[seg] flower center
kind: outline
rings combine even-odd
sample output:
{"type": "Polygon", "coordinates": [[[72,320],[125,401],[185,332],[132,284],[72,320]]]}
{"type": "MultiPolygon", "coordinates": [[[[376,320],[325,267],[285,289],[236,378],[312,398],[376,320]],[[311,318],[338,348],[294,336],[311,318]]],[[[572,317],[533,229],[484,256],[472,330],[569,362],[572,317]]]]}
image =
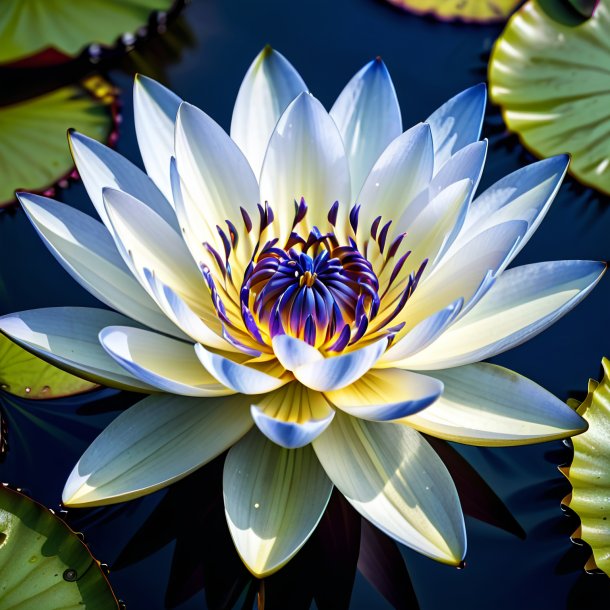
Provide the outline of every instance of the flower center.
{"type": "Polygon", "coordinates": [[[271,327],[272,331],[285,332],[315,345],[327,342],[337,333],[341,333],[345,326],[360,322],[363,315],[373,316],[379,304],[378,293],[379,283],[370,263],[353,246],[333,247],[329,236],[320,236],[311,243],[306,242],[302,252],[293,247],[286,251],[276,248],[271,248],[259,257],[250,276],[244,283],[244,287],[254,296],[253,311],[260,322],[271,327]]]}

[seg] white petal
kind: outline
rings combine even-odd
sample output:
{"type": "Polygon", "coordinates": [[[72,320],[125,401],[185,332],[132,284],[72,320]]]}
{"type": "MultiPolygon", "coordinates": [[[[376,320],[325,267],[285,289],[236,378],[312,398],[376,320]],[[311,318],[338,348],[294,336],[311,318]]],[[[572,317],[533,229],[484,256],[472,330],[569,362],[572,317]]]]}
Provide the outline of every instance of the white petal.
{"type": "Polygon", "coordinates": [[[330,115],[336,124],[343,139],[347,156],[349,161],[352,193],[358,193],[375,162],[390,143],[402,133],[402,122],[400,109],[393,83],[385,65],[378,57],[366,65],[350,80],[337,99],[330,111],[330,115]]]}
{"type": "Polygon", "coordinates": [[[105,352],[98,340],[99,331],[106,326],[132,324],[133,321],[117,313],[106,310],[80,307],[64,307],[32,310],[9,314],[0,318],[0,330],[21,346],[57,366],[72,373],[95,382],[119,388],[140,391],[156,391],[154,387],[141,381],[123,369],[105,352]]]}
{"type": "Polygon", "coordinates": [[[452,369],[430,373],[443,382],[445,387],[442,397],[435,403],[423,411],[402,420],[406,424],[428,434],[456,442],[486,446],[521,445],[561,438],[582,432],[586,429],[586,422],[570,407],[530,380],[502,367],[484,363],[478,363],[452,369]]]}
{"type": "Polygon", "coordinates": [[[176,340],[157,333],[131,327],[119,326],[108,326],[99,333],[99,340],[110,356],[128,371],[139,379],[162,391],[175,394],[204,397],[229,395],[235,392],[221,385],[204,369],[196,355],[191,343],[176,340]]]}
{"type": "Polygon", "coordinates": [[[287,335],[277,335],[272,341],[272,347],[277,358],[284,368],[291,371],[301,366],[314,362],[322,360],[323,356],[318,350],[304,341],[287,335]]]}
{"type": "Polygon", "coordinates": [[[278,378],[249,366],[238,363],[228,358],[207,350],[199,343],[195,347],[196,354],[207,371],[221,383],[237,392],[250,395],[267,393],[276,389],[287,383],[289,379],[285,377],[278,378]]]}
{"type": "Polygon", "coordinates": [[[332,485],[322,469],[313,450],[309,447],[293,450],[281,448],[270,441],[257,431],[253,431],[230,450],[225,463],[223,479],[225,510],[229,529],[237,550],[247,567],[258,577],[268,576],[288,562],[298,551],[313,532],[324,512],[332,491],[332,485]]]}
{"type": "Polygon", "coordinates": [[[36,230],[54,256],[76,281],[102,302],[131,318],[155,329],[182,338],[186,337],[159,309],[154,301],[134,278],[118,252],[111,235],[104,225],[76,209],[48,198],[21,192],[18,197],[36,230]]]}
{"type": "Polygon", "coordinates": [[[377,216],[382,216],[382,224],[388,221],[395,221],[403,215],[418,193],[428,187],[432,178],[434,164],[433,147],[430,127],[424,123],[420,123],[405,132],[394,140],[384,151],[373,167],[355,202],[361,206],[359,217],[359,242],[369,238],[370,226],[377,216]]]}
{"type": "Polygon", "coordinates": [[[426,121],[430,125],[434,142],[435,160],[435,173],[447,162],[452,155],[467,145],[479,139],[482,125],[486,102],[486,88],[484,84],[479,84],[465,90],[452,98],[435,111],[426,121]]]}
{"type": "Polygon", "coordinates": [[[476,296],[480,296],[479,288],[483,285],[489,286],[488,275],[494,276],[502,271],[510,254],[527,228],[523,221],[511,221],[491,228],[478,235],[451,256],[446,255],[429,276],[418,286],[402,311],[396,318],[396,322],[406,321],[409,326],[417,324],[432,313],[444,308],[459,298],[463,298],[465,305],[476,296]]]}
{"type": "Polygon", "coordinates": [[[309,389],[297,382],[292,382],[252,403],[251,414],[256,424],[262,433],[278,445],[288,448],[297,448],[308,444],[322,432],[331,422],[335,412],[321,393],[309,389]]]}
{"type": "Polygon", "coordinates": [[[230,351],[239,351],[221,336],[222,330],[219,320],[214,313],[200,312],[198,316],[174,290],[162,282],[148,269],[144,269],[143,273],[151,292],[159,306],[172,321],[189,337],[196,341],[215,348],[230,351]]]}
{"type": "Polygon", "coordinates": [[[558,261],[546,263],[538,263],[507,270],[499,277],[486,295],[468,312],[427,348],[393,365],[419,370],[441,369],[480,361],[512,348],[526,341],[547,328],[569,311],[588,294],[601,278],[606,268],[605,264],[591,261],[558,261]]]}
{"type": "MultiPolygon", "coordinates": [[[[170,203],[172,202],[172,195],[169,176],[169,165],[174,149],[174,131],[177,112],[182,100],[167,88],[150,78],[137,73],[135,79],[133,92],[135,125],[138,144],[146,171],[170,203]]],[[[140,194],[134,193],[138,198],[140,194]]]]}
{"type": "Polygon", "coordinates": [[[369,345],[341,355],[326,358],[295,368],[293,372],[295,377],[302,383],[312,389],[325,392],[332,390],[337,390],[347,386],[359,379],[370,369],[381,356],[387,347],[387,337],[369,345]]]}
{"type": "Polygon", "coordinates": [[[175,154],[186,218],[180,220],[182,225],[187,225],[200,243],[209,243],[222,253],[223,247],[217,226],[227,230],[226,219],[237,225],[241,220],[241,206],[252,215],[259,200],[259,194],[257,181],[244,155],[220,126],[202,111],[184,102],[178,112],[175,136],[175,154]]]}
{"type": "Polygon", "coordinates": [[[120,251],[126,260],[130,260],[143,286],[148,287],[144,277],[144,269],[149,269],[164,283],[170,286],[186,300],[191,307],[203,302],[203,296],[209,296],[209,291],[201,273],[197,267],[180,235],[173,231],[163,219],[139,200],[123,192],[104,188],[104,199],[108,215],[114,229],[115,240],[120,251]]]}
{"type": "Polygon", "coordinates": [[[463,305],[463,299],[460,298],[449,305],[428,317],[418,324],[404,336],[392,345],[382,356],[379,361],[375,364],[375,368],[384,368],[393,367],[394,363],[402,360],[422,350],[432,343],[450,326],[459,314],[463,305]]]}
{"type": "Polygon", "coordinates": [[[129,161],[116,152],[100,143],[77,132],[69,132],[69,138],[70,148],[76,165],[91,200],[104,224],[112,231],[104,204],[102,192],[104,188],[108,187],[121,190],[145,202],[148,207],[162,217],[168,225],[177,231],[178,227],[173,209],[161,192],[149,177],[142,171],[129,161]]]}
{"type": "Polygon", "coordinates": [[[328,211],[337,200],[345,214],[350,203],[350,180],[348,163],[341,137],[336,126],[320,102],[308,93],[301,93],[288,107],[279,120],[269,143],[263,164],[260,181],[261,200],[270,204],[279,223],[281,237],[287,238],[291,231],[294,218],[294,202],[304,198],[308,206],[306,221],[307,226],[326,227],[328,211]]]}
{"type": "Polygon", "coordinates": [[[308,91],[306,85],[298,73],[282,54],[267,46],[259,54],[251,65],[243,80],[234,106],[230,134],[247,158],[256,176],[260,175],[266,149],[272,133],[280,117],[289,104],[302,92],[308,91]]]}
{"type": "Polygon", "coordinates": [[[386,370],[371,370],[357,381],[349,386],[340,390],[325,392],[324,394],[336,407],[353,416],[375,421],[388,421],[398,419],[417,412],[427,407],[438,399],[443,389],[443,384],[434,378],[398,369],[388,369],[386,370]]]}
{"type": "Polygon", "coordinates": [[[312,443],[316,453],[330,479],[357,511],[391,537],[423,554],[445,563],[458,565],[465,555],[466,545],[463,517],[456,489],[446,468],[436,453],[419,433],[399,424],[368,422],[338,412],[330,427],[312,443]]]}
{"type": "Polygon", "coordinates": [[[522,220],[528,222],[528,229],[513,253],[509,262],[517,255],[529,240],[546,214],[558,191],[567,170],[569,159],[568,155],[559,155],[521,168],[497,182],[474,200],[467,216],[462,230],[456,241],[462,243],[490,227],[508,220],[522,220]]]}
{"type": "Polygon", "coordinates": [[[244,396],[234,396],[203,399],[161,394],[144,399],[122,413],[106,427],[85,452],[74,468],[67,481],[62,496],[64,504],[72,506],[97,506],[121,502],[151,493],[181,479],[208,462],[239,440],[253,426],[244,396]]]}

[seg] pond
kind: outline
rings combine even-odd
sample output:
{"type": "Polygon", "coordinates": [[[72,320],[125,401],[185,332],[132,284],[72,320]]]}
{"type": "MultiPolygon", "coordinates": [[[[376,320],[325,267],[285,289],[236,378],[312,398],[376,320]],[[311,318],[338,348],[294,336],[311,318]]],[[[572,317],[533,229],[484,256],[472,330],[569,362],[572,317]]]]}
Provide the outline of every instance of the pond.
{"type": "MultiPolygon", "coordinates": [[[[267,43],[291,60],[318,99],[329,109],[348,79],[368,61],[380,55],[392,74],[406,127],[423,120],[446,99],[472,85],[486,81],[487,60],[503,25],[475,25],[441,22],[403,12],[380,0],[310,0],[304,3],[192,0],[162,38],[140,44],[128,59],[111,59],[101,65],[105,77],[120,90],[121,116],[116,150],[141,166],[135,135],[131,91],[135,72],[149,74],[229,128],[234,100],[244,74],[253,59],[267,43]]],[[[600,609],[610,597],[608,578],[583,572],[588,550],[569,541],[579,519],[561,510],[560,501],[571,489],[557,467],[571,460],[571,450],[561,440],[527,447],[503,448],[456,447],[506,505],[506,514],[486,496],[476,499],[482,512],[505,529],[467,516],[468,552],[463,570],[441,565],[401,546],[413,592],[390,550],[374,546],[370,555],[398,573],[393,585],[405,608],[437,609],[444,607],[493,610],[600,609]]],[[[110,567],[110,582],[129,610],[222,608],[223,599],[235,598],[236,607],[252,607],[253,588],[230,543],[223,517],[218,461],[170,488],[132,502],[98,509],[69,509],[67,521],[82,532],[94,555],[110,567]]],[[[50,508],[58,508],[64,482],[76,461],[102,428],[139,397],[126,392],[100,390],[78,397],[35,403],[2,395],[0,399],[8,424],[9,452],[0,467],[0,479],[20,488],[50,508]]],[[[582,304],[541,335],[492,360],[537,382],[562,399],[584,396],[588,378],[600,379],[600,361],[610,353],[610,283],[606,277],[582,304]]],[[[21,210],[13,209],[0,213],[0,273],[5,288],[0,297],[0,314],[32,308],[67,305],[98,306],[98,302],[75,283],[48,252],[21,210]]],[[[563,259],[607,260],[610,251],[608,198],[567,178],[541,227],[516,259],[516,264],[563,259]]],[[[267,608],[308,608],[309,590],[337,587],[337,600],[349,598],[350,610],[393,607],[358,571],[353,582],[338,570],[335,584],[320,567],[321,554],[312,547],[283,579],[269,580],[267,608]]],[[[488,103],[482,136],[489,139],[488,158],[479,191],[516,169],[535,160],[505,128],[498,108],[488,103]]],[[[76,182],[60,192],[57,198],[86,212],[95,214],[81,183],[76,182]]],[[[333,524],[326,532],[350,531],[352,515],[337,499],[333,524]]],[[[336,535],[343,547],[332,551],[333,562],[353,562],[354,552],[348,536],[336,535]]],[[[14,91],[0,93],[0,103],[12,98],[14,91]]]]}

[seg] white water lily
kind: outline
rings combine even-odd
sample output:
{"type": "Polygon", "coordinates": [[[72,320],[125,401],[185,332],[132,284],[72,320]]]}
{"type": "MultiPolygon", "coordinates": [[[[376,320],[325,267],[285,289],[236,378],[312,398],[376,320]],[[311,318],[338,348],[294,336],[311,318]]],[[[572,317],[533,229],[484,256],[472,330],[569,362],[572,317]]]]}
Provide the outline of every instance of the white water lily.
{"type": "Polygon", "coordinates": [[[152,394],[116,418],[83,455],[68,479],[62,499],[69,506],[92,506],[118,502],[149,493],[182,478],[229,448],[223,473],[226,519],[238,552],[254,575],[269,575],[293,557],[315,529],[335,486],[366,519],[395,539],[438,561],[458,565],[466,551],[464,522],[456,490],[446,467],[419,431],[453,441],[487,446],[531,443],[573,435],[586,429],[582,419],[554,396],[517,373],[480,361],[526,341],[565,314],[591,290],[605,269],[604,263],[581,261],[546,262],[506,270],[546,214],[566,171],[567,157],[556,157],[522,168],[474,198],[486,155],[486,141],[478,141],[485,104],[485,88],[479,85],[456,96],[421,123],[403,133],[399,107],[389,74],[380,59],[367,64],[346,86],[329,113],[308,91],[300,76],[281,54],[265,49],[252,64],[237,95],[230,136],[208,116],[145,76],[135,79],[136,133],[148,175],[108,148],[76,132],[69,136],[74,159],[102,223],[61,203],[31,194],[20,194],[21,203],[45,243],[71,276],[113,310],[66,307],[22,312],[0,318],[0,328],[15,341],[57,365],[94,381],[152,394]]]}

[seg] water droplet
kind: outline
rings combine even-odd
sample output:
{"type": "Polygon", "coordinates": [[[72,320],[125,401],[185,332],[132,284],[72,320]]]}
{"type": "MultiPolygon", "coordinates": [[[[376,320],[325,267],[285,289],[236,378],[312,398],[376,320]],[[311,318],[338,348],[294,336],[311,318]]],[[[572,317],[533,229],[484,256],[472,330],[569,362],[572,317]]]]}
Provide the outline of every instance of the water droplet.
{"type": "Polygon", "coordinates": [[[30,392],[31,394],[31,386],[30,388],[29,386],[25,388],[25,393],[29,394],[30,392]]]}
{"type": "Polygon", "coordinates": [[[35,564],[38,559],[38,557],[34,555],[29,558],[28,562],[33,564],[34,562],[35,564]]]}
{"type": "Polygon", "coordinates": [[[63,579],[68,582],[73,582],[77,580],[77,571],[73,569],[66,569],[63,574],[63,579]]]}
{"type": "Polygon", "coordinates": [[[50,391],[50,387],[46,385],[41,389],[42,393],[48,393],[50,391]]]}
{"type": "Polygon", "coordinates": [[[458,570],[461,570],[465,568],[466,567],[466,563],[463,559],[458,566],[456,566],[458,570]]]}
{"type": "Polygon", "coordinates": [[[256,509],[260,508],[260,504],[257,502],[255,503],[254,504],[254,508],[256,509]]]}

